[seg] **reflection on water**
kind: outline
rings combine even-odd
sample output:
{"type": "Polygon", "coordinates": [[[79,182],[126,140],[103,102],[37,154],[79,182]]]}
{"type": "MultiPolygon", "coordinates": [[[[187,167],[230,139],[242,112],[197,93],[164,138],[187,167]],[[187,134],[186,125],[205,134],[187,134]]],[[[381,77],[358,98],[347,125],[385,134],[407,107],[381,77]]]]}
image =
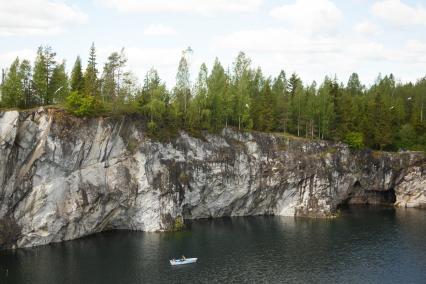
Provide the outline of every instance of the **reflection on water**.
{"type": "Polygon", "coordinates": [[[396,210],[389,208],[353,208],[344,211],[341,217],[333,220],[313,219],[301,219],[285,217],[244,217],[194,221],[191,225],[191,231],[172,233],[149,233],[122,231],[107,232],[83,239],[36,248],[0,252],[0,283],[126,283],[219,282],[268,282],[272,283],[293,282],[345,283],[349,282],[420,283],[426,280],[426,211],[416,210],[396,210]],[[183,255],[200,258],[198,264],[172,268],[167,260],[183,255]]]}

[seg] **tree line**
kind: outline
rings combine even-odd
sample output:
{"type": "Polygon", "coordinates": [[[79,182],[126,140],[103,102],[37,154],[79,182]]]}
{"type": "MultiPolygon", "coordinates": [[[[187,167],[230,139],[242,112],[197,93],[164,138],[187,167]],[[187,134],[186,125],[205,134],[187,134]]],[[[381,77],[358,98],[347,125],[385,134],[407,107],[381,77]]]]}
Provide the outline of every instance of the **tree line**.
{"type": "Polygon", "coordinates": [[[234,127],[240,130],[254,130],[272,132],[283,132],[311,139],[326,139],[347,142],[352,148],[370,148],[384,150],[396,150],[401,149],[426,150],[426,121],[425,117],[426,91],[426,76],[414,83],[398,83],[392,74],[384,76],[379,75],[370,88],[362,84],[357,74],[353,73],[345,85],[336,78],[326,77],[320,85],[315,82],[306,85],[296,73],[288,75],[283,70],[275,77],[264,76],[260,67],[255,68],[245,53],[240,52],[230,68],[225,68],[216,58],[210,71],[203,62],[195,79],[191,83],[189,60],[192,50],[189,48],[182,52],[176,76],[176,85],[168,90],[155,69],[149,70],[140,85],[134,75],[126,69],[127,60],[124,50],[110,54],[100,73],[98,67],[95,47],[92,43],[85,69],[80,56],[76,59],[70,75],[66,74],[65,61],[58,62],[51,46],[39,47],[33,65],[27,60],[16,59],[2,76],[0,106],[8,108],[28,108],[45,105],[63,105],[69,111],[78,116],[86,116],[128,113],[141,113],[148,121],[148,130],[154,133],[169,129],[201,130],[218,131],[225,127],[234,127]]]}

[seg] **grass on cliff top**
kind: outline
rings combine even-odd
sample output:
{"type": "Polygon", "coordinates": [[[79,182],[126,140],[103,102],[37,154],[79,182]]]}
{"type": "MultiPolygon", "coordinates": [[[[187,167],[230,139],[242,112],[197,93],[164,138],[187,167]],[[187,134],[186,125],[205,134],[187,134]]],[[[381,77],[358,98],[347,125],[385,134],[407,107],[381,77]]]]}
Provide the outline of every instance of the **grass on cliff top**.
{"type": "MultiPolygon", "coordinates": [[[[61,120],[66,120],[66,115],[67,115],[84,120],[92,118],[108,118],[117,119],[126,116],[130,116],[134,120],[140,120],[142,127],[142,129],[149,138],[162,142],[172,142],[179,136],[179,132],[182,131],[195,138],[205,141],[205,133],[219,134],[222,129],[213,130],[211,129],[198,129],[179,126],[176,121],[170,118],[158,123],[152,128],[149,127],[149,119],[141,113],[136,104],[131,103],[129,104],[119,104],[115,105],[111,104],[103,104],[103,107],[86,116],[78,117],[69,111],[65,105],[59,104],[33,107],[29,109],[11,108],[0,108],[0,112],[8,111],[35,112],[40,109],[50,110],[54,110],[61,114],[61,120]]],[[[325,141],[337,143],[337,141],[327,140],[322,140],[315,137],[313,139],[304,137],[300,137],[286,132],[264,132],[244,129],[239,131],[237,127],[228,126],[235,132],[248,133],[269,134],[285,140],[305,142],[318,141],[325,141]]],[[[388,152],[400,152],[396,149],[386,149],[383,151],[377,150],[373,150],[373,155],[379,157],[388,152]]],[[[419,153],[426,153],[421,147],[419,147],[406,152],[419,153]]],[[[286,150],[286,145],[282,145],[282,150],[286,150]]],[[[365,147],[358,150],[365,150],[371,148],[365,147]]]]}

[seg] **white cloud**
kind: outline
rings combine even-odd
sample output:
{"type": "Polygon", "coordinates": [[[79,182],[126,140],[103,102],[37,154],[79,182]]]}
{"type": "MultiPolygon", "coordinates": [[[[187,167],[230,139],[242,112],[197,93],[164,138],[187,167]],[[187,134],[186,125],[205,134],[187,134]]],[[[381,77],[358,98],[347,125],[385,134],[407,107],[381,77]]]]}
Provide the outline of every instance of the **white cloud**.
{"type": "Polygon", "coordinates": [[[177,35],[177,31],[172,27],[159,24],[153,24],[144,29],[144,35],[149,36],[175,36],[177,35]]]}
{"type": "Polygon", "coordinates": [[[289,23],[292,27],[315,33],[328,33],[336,31],[342,18],[342,12],[336,7],[334,3],[328,0],[317,0],[313,1],[309,0],[296,0],[294,4],[283,5],[278,7],[273,8],[270,12],[271,16],[289,23]]]}
{"type": "Polygon", "coordinates": [[[121,12],[141,12],[145,13],[162,12],[175,12],[205,13],[228,12],[252,12],[257,10],[264,0],[171,0],[158,0],[154,1],[150,0],[95,0],[100,4],[116,9],[121,12]]]}
{"type": "Polygon", "coordinates": [[[357,60],[361,60],[368,63],[374,61],[378,61],[391,60],[392,56],[390,51],[386,49],[383,44],[374,41],[352,42],[349,41],[347,46],[344,46],[345,50],[342,51],[343,56],[348,56],[352,58],[357,60]]]}
{"type": "Polygon", "coordinates": [[[215,38],[213,42],[213,47],[223,49],[243,50],[263,53],[272,52],[276,52],[288,54],[300,54],[309,55],[310,58],[330,53],[340,52],[343,47],[340,45],[338,37],[311,37],[294,30],[278,28],[268,28],[264,29],[239,31],[215,38]]]}
{"type": "Polygon", "coordinates": [[[373,82],[379,72],[386,73],[396,72],[405,76],[404,79],[415,79],[423,74],[422,68],[426,59],[426,43],[419,41],[410,41],[402,46],[389,46],[375,40],[350,33],[334,34],[322,36],[316,36],[293,29],[274,28],[239,31],[217,37],[212,42],[212,50],[221,50],[227,53],[235,54],[241,50],[246,52],[252,57],[254,62],[260,65],[266,74],[276,74],[282,67],[288,72],[297,72],[306,80],[320,80],[327,74],[331,76],[338,73],[339,79],[344,80],[353,72],[360,72],[366,81],[373,82]],[[415,65],[415,68],[410,67],[415,65]]]}
{"type": "Polygon", "coordinates": [[[397,26],[422,25],[426,25],[426,9],[421,6],[413,7],[408,5],[404,3],[399,0],[384,0],[374,3],[371,9],[371,13],[376,17],[397,26]]]}
{"type": "Polygon", "coordinates": [[[369,21],[363,21],[358,23],[357,23],[354,28],[354,31],[358,33],[359,34],[366,36],[375,36],[381,33],[381,32],[378,26],[375,24],[369,21]]]}
{"type": "MultiPolygon", "coordinates": [[[[147,71],[154,67],[159,71],[161,78],[169,84],[174,83],[175,76],[177,68],[183,49],[173,48],[147,48],[143,47],[129,46],[130,47],[125,47],[124,52],[128,59],[128,64],[127,69],[132,71],[139,79],[141,83],[147,71]]],[[[98,58],[103,59],[107,58],[112,52],[121,50],[121,47],[115,46],[108,47],[102,47],[97,49],[98,58]]],[[[99,62],[102,70],[104,62],[99,62]]]]}
{"type": "Polygon", "coordinates": [[[14,60],[15,60],[18,56],[21,61],[25,59],[32,61],[35,57],[37,53],[33,50],[29,49],[21,49],[23,50],[19,50],[7,52],[1,52],[0,55],[0,67],[4,68],[8,68],[14,60]]]}
{"type": "Polygon", "coordinates": [[[400,59],[412,64],[417,64],[415,65],[421,64],[423,67],[426,62],[426,42],[424,42],[417,40],[408,40],[405,44],[404,48],[404,52],[400,52],[400,59]]]}
{"type": "Polygon", "coordinates": [[[63,31],[65,27],[72,25],[84,23],[87,19],[87,15],[80,11],[79,9],[60,2],[48,0],[24,0],[14,1],[0,0],[0,36],[27,35],[50,35],[57,34],[63,31]]]}

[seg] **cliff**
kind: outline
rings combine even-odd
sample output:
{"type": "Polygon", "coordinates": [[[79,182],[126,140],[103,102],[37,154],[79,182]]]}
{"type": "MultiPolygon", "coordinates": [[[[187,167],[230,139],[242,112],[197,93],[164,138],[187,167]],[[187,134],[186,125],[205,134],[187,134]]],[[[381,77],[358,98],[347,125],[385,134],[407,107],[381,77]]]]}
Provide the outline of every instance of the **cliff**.
{"type": "Polygon", "coordinates": [[[41,108],[36,111],[19,112],[11,111],[0,113],[0,231],[3,231],[0,241],[2,247],[26,247],[73,239],[109,229],[125,229],[155,231],[178,229],[183,219],[252,215],[273,215],[319,217],[333,216],[342,204],[380,204],[413,207],[426,207],[426,161],[424,153],[387,153],[367,151],[351,151],[345,144],[322,141],[309,141],[276,134],[241,133],[225,128],[219,136],[206,133],[200,138],[194,138],[183,132],[169,143],[162,143],[147,137],[141,119],[130,116],[114,118],[78,119],[60,111],[41,108]]]}

